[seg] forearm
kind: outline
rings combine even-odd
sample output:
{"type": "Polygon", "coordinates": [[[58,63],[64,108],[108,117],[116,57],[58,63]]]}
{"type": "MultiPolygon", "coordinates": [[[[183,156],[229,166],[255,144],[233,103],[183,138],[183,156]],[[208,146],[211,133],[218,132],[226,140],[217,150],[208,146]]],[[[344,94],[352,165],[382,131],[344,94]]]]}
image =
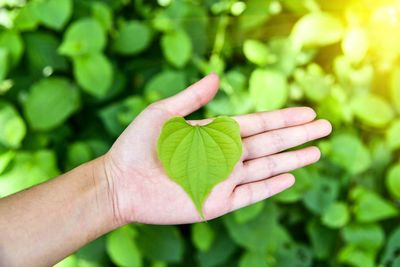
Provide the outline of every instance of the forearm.
{"type": "Polygon", "coordinates": [[[102,165],[103,158],[98,158],[48,182],[0,200],[0,266],[50,266],[78,249],[87,243],[118,226],[114,216],[112,194],[112,187],[107,179],[106,173],[102,165]]]}

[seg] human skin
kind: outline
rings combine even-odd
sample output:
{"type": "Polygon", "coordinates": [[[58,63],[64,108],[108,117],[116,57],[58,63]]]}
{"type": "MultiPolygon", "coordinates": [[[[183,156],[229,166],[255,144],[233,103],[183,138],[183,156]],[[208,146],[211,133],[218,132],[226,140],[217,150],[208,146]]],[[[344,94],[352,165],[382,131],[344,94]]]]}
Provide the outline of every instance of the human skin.
{"type": "MultiPolygon", "coordinates": [[[[157,157],[156,150],[157,139],[164,122],[174,116],[186,116],[208,103],[216,94],[219,84],[218,75],[210,74],[195,84],[178,94],[150,105],[125,130],[106,154],[73,170],[47,182],[7,197],[0,199],[0,266],[49,266],[61,260],[89,242],[114,229],[129,223],[164,224],[184,224],[198,222],[202,220],[193,203],[180,186],[167,177],[157,157]]],[[[316,114],[312,109],[305,107],[298,107],[269,112],[263,112],[233,117],[240,125],[243,147],[243,155],[228,178],[214,187],[204,203],[203,213],[207,221],[274,195],[292,186],[295,180],[294,176],[288,172],[319,161],[320,150],[313,146],[291,151],[286,150],[330,134],[331,126],[327,120],[315,120],[316,114]]],[[[207,124],[210,119],[189,122],[192,124],[207,124]]]]}

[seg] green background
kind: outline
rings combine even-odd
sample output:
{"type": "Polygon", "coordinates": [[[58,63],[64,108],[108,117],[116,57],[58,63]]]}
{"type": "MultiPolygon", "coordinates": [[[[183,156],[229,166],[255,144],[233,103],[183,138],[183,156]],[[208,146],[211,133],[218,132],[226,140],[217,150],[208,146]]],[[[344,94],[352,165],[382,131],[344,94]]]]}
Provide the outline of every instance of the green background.
{"type": "Polygon", "coordinates": [[[397,61],[400,50],[400,1],[252,0],[248,1],[224,0],[162,0],[156,1],[134,0],[95,1],[87,0],[36,0],[32,1],[0,0],[0,196],[4,196],[46,180],[105,153],[124,128],[149,103],[174,94],[211,71],[217,72],[221,77],[221,89],[214,101],[190,117],[230,115],[302,105],[314,106],[321,118],[329,119],[335,128],[332,136],[318,143],[323,153],[322,161],[315,165],[296,171],[296,185],[291,189],[270,199],[208,223],[182,226],[162,226],[128,225],[91,243],[63,261],[59,266],[198,266],[202,267],[225,266],[255,267],[264,266],[347,266],[364,267],[375,266],[400,267],[400,230],[399,226],[400,184],[400,66],[397,61]]]}

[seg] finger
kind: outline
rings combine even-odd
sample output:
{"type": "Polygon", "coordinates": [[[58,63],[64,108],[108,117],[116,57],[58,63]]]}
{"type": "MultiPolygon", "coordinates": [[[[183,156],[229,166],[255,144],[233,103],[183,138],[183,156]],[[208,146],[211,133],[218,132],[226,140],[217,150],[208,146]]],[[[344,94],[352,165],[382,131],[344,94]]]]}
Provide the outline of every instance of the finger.
{"type": "MultiPolygon", "coordinates": [[[[264,132],[272,130],[294,126],[304,124],[310,122],[315,119],[316,115],[315,111],[308,107],[294,107],[285,109],[268,112],[262,112],[232,117],[239,123],[242,137],[246,137],[258,134],[264,132]]],[[[203,119],[205,120],[189,121],[189,123],[199,125],[204,125],[210,123],[213,119],[203,119]]]]}
{"type": "Polygon", "coordinates": [[[326,120],[318,120],[313,122],[299,126],[296,126],[272,131],[253,136],[243,139],[244,148],[244,159],[246,160],[258,158],[277,153],[282,151],[305,143],[317,139],[324,137],[330,134],[332,127],[330,123],[326,120]]]}
{"type": "Polygon", "coordinates": [[[262,112],[239,116],[235,117],[241,128],[241,133],[242,137],[246,137],[277,129],[289,127],[304,124],[309,122],[315,119],[316,115],[315,111],[308,107],[294,107],[285,109],[268,112],[262,112]]]}
{"type": "Polygon", "coordinates": [[[285,173],[314,163],[319,160],[321,155],[320,150],[316,147],[308,147],[300,150],[281,153],[244,162],[244,173],[246,174],[241,182],[242,183],[248,183],[257,181],[283,173],[285,173]]]}
{"type": "Polygon", "coordinates": [[[232,195],[231,204],[231,210],[233,211],[260,201],[270,197],[292,186],[295,180],[293,174],[286,173],[274,177],[256,182],[241,185],[236,187],[232,195]]]}
{"type": "Polygon", "coordinates": [[[159,107],[169,113],[173,116],[185,116],[197,110],[209,102],[214,97],[218,90],[219,86],[219,77],[215,74],[210,74],[181,92],[173,96],[160,101],[156,102],[153,106],[159,107]]]}

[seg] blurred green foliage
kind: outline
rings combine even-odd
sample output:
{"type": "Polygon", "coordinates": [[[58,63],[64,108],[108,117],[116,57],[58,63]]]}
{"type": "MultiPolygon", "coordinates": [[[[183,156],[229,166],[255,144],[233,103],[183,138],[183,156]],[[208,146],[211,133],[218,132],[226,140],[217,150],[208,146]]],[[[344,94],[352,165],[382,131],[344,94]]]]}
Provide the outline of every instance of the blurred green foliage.
{"type": "Polygon", "coordinates": [[[228,266],[250,267],[289,266],[309,266],[400,267],[400,230],[399,226],[400,186],[400,63],[400,4],[398,0],[357,0],[351,1],[295,0],[161,0],[155,1],[133,0],[0,0],[0,197],[44,181],[106,152],[114,140],[135,116],[151,102],[174,94],[213,70],[221,76],[221,90],[213,101],[191,118],[240,114],[289,106],[308,105],[314,107],[320,116],[328,119],[335,125],[332,137],[318,143],[324,154],[321,163],[295,172],[298,181],[293,188],[268,200],[207,223],[188,226],[162,226],[128,225],[91,243],[58,265],[67,267],[84,266],[196,266],[205,267],[228,266]]]}

